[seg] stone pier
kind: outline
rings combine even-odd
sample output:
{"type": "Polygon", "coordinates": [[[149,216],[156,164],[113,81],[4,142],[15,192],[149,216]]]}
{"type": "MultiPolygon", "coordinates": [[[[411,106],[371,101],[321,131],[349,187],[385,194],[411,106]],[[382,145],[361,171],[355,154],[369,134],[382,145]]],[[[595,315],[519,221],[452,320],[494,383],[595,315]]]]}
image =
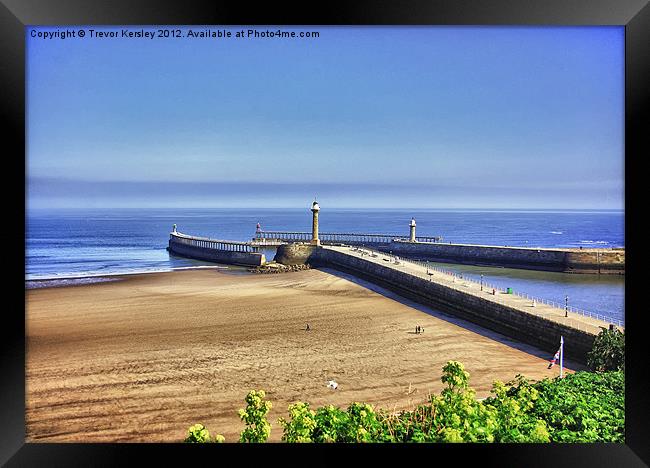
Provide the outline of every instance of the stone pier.
{"type": "Polygon", "coordinates": [[[552,355],[558,348],[560,337],[564,336],[566,356],[584,363],[596,336],[602,329],[609,327],[609,323],[595,318],[575,313],[568,313],[563,309],[540,303],[533,305],[531,300],[512,294],[485,288],[478,284],[438,271],[432,271],[423,266],[377,251],[341,246],[325,246],[319,247],[307,244],[292,244],[279,247],[276,261],[289,264],[304,262],[316,267],[321,266],[337,269],[377,284],[412,300],[480,325],[509,337],[547,351],[552,355]]]}

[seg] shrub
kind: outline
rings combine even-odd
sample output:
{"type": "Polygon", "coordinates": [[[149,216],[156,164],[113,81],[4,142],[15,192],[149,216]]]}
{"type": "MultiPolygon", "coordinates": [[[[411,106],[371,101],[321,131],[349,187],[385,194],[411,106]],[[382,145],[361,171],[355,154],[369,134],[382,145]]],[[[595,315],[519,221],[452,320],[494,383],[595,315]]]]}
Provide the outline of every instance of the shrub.
{"type": "Polygon", "coordinates": [[[287,422],[283,417],[277,420],[284,430],[282,440],[286,442],[312,442],[312,434],[316,426],[315,411],[308,409],[310,404],[299,402],[289,406],[289,413],[291,420],[287,422]]]}
{"type": "Polygon", "coordinates": [[[208,443],[212,442],[217,443],[221,443],[225,442],[225,438],[220,434],[215,435],[214,439],[210,439],[210,435],[208,430],[204,425],[199,423],[192,426],[188,429],[188,434],[184,442],[189,443],[208,443]]]}
{"type": "Polygon", "coordinates": [[[492,391],[495,395],[484,402],[485,406],[493,407],[496,420],[494,435],[494,440],[498,442],[514,443],[519,442],[531,442],[535,443],[549,442],[550,438],[545,421],[535,418],[532,412],[540,393],[522,376],[518,375],[515,380],[504,384],[498,381],[494,382],[492,391]],[[512,390],[516,384],[517,391],[512,390]]]}
{"type": "Polygon", "coordinates": [[[443,389],[440,396],[434,396],[430,398],[431,408],[431,423],[433,431],[429,431],[429,436],[424,440],[436,442],[494,442],[495,417],[493,408],[485,406],[475,398],[475,391],[469,387],[469,374],[464,368],[462,363],[455,361],[449,361],[443,368],[442,382],[448,385],[443,389]]]}
{"type": "Polygon", "coordinates": [[[210,437],[209,432],[203,425],[199,423],[191,426],[188,430],[188,434],[184,442],[189,443],[204,443],[209,442],[210,437]]]}
{"type": "Polygon", "coordinates": [[[592,370],[601,372],[604,371],[612,371],[625,370],[625,334],[616,328],[608,329],[601,327],[602,329],[595,339],[592,348],[587,357],[587,364],[592,370]]]}
{"type": "Polygon", "coordinates": [[[551,442],[624,442],[625,424],[625,376],[622,371],[597,373],[587,372],[578,372],[566,375],[563,379],[544,380],[534,385],[540,395],[531,413],[534,417],[545,420],[548,426],[551,442]]]}
{"type": "Polygon", "coordinates": [[[373,442],[377,441],[382,428],[372,405],[355,402],[348,407],[347,413],[347,417],[341,426],[342,437],[340,441],[345,442],[373,442]]]}
{"type": "Polygon", "coordinates": [[[258,391],[250,391],[245,398],[247,405],[246,409],[240,409],[239,412],[240,419],[245,422],[246,428],[240,434],[240,442],[265,442],[269,437],[271,430],[270,424],[267,420],[266,417],[272,406],[271,402],[265,401],[265,393],[262,389],[258,391]]]}
{"type": "Polygon", "coordinates": [[[315,416],[316,426],[313,432],[312,438],[314,442],[342,442],[344,438],[344,432],[343,428],[348,424],[349,416],[346,412],[332,405],[328,405],[317,409],[315,416]]]}

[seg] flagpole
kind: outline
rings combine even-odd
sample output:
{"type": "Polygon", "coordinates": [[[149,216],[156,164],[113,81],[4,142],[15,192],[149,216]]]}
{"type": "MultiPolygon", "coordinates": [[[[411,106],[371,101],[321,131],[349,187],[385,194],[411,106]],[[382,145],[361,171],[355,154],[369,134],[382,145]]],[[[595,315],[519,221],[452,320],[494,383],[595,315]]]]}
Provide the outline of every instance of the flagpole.
{"type": "Polygon", "coordinates": [[[560,336],[560,378],[562,378],[562,371],[564,364],[564,337],[562,336],[560,336]]]}

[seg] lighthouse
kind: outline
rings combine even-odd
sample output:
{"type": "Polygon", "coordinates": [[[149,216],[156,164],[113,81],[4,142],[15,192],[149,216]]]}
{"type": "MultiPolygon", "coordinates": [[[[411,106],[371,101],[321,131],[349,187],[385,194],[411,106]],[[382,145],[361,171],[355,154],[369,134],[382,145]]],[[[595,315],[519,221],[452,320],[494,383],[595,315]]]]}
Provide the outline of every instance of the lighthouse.
{"type": "Polygon", "coordinates": [[[412,242],[416,242],[416,235],[415,231],[416,229],[416,223],[414,218],[412,218],[409,225],[410,230],[410,234],[409,241],[412,242]]]}
{"type": "Polygon", "coordinates": [[[311,244],[319,246],[320,245],[320,241],[318,237],[318,219],[320,208],[318,203],[315,199],[312,205],[311,210],[313,215],[312,222],[312,237],[311,244]]]}

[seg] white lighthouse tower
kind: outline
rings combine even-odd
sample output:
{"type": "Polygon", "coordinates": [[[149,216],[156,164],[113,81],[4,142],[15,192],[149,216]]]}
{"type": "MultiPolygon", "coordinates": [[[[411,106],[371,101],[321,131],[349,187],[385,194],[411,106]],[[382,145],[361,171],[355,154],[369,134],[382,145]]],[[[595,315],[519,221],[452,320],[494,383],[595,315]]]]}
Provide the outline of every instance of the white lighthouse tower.
{"type": "Polygon", "coordinates": [[[416,242],[416,223],[414,218],[412,218],[409,225],[410,231],[410,236],[409,241],[412,242],[416,242]]]}
{"type": "Polygon", "coordinates": [[[319,233],[318,232],[319,227],[318,223],[318,219],[320,208],[318,203],[315,199],[312,205],[311,210],[313,214],[312,223],[312,237],[311,244],[315,245],[320,246],[320,241],[318,237],[319,233]]]}

